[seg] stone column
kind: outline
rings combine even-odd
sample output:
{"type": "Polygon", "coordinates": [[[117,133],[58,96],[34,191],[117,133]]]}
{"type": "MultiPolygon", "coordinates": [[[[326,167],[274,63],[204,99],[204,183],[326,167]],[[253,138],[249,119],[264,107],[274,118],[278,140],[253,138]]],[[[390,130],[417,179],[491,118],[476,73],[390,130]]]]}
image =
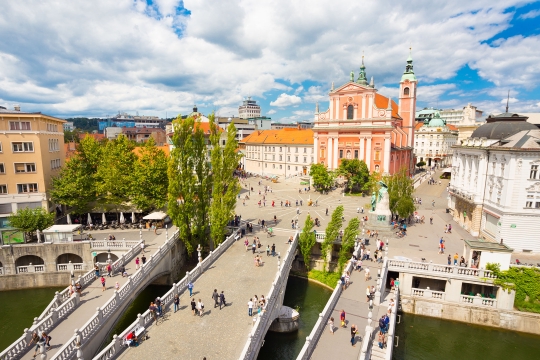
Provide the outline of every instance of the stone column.
{"type": "Polygon", "coordinates": [[[369,171],[370,170],[371,172],[371,137],[367,137],[366,153],[365,161],[366,163],[369,171]]]}
{"type": "Polygon", "coordinates": [[[332,139],[329,135],[327,138],[327,155],[326,153],[327,165],[328,169],[331,169],[332,167],[332,139]]]}
{"type": "Polygon", "coordinates": [[[359,160],[364,160],[365,150],[364,152],[365,146],[365,139],[366,138],[362,137],[360,139],[360,145],[359,160]]]}
{"type": "Polygon", "coordinates": [[[319,163],[318,159],[319,155],[318,144],[318,137],[316,134],[314,137],[314,155],[315,163],[319,163]]]}
{"type": "Polygon", "coordinates": [[[384,158],[383,169],[384,173],[389,173],[390,160],[391,154],[391,144],[390,137],[385,137],[384,142],[384,155],[383,153],[384,158]]]}
{"type": "Polygon", "coordinates": [[[334,161],[333,163],[334,169],[337,169],[339,165],[338,158],[339,153],[338,146],[339,139],[340,138],[336,137],[334,139],[334,152],[333,157],[334,155],[334,161]]]}

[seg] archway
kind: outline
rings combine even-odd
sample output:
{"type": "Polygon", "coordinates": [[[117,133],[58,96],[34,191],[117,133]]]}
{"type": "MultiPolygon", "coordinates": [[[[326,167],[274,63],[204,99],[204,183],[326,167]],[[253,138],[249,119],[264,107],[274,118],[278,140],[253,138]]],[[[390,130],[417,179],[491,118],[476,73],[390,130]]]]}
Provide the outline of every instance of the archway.
{"type": "Polygon", "coordinates": [[[72,264],[78,264],[83,263],[83,259],[78,255],[70,253],[64,253],[66,254],[62,254],[57,257],[56,262],[58,264],[67,264],[71,261],[72,264]]]}
{"type": "Polygon", "coordinates": [[[43,265],[44,261],[41,257],[33,255],[25,255],[20,257],[15,261],[15,265],[16,267],[23,266],[27,266],[31,264],[34,265],[43,265]]]}
{"type": "MultiPolygon", "coordinates": [[[[108,260],[108,256],[109,254],[105,252],[106,253],[99,253],[94,259],[94,263],[98,263],[96,262],[102,263],[106,263],[108,260]]],[[[111,252],[110,257],[113,263],[114,262],[117,260],[118,260],[118,256],[112,253],[111,252]]]]}

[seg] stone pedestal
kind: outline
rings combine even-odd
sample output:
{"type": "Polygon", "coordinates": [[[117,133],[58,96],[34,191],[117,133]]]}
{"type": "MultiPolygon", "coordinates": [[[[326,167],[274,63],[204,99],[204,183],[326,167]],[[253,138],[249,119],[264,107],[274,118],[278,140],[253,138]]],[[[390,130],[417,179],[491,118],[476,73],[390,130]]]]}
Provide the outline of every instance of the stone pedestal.
{"type": "Polygon", "coordinates": [[[273,321],[269,329],[269,331],[284,333],[287,333],[297,331],[299,328],[299,313],[295,310],[291,308],[286,306],[282,306],[280,312],[279,316],[273,321]]]}

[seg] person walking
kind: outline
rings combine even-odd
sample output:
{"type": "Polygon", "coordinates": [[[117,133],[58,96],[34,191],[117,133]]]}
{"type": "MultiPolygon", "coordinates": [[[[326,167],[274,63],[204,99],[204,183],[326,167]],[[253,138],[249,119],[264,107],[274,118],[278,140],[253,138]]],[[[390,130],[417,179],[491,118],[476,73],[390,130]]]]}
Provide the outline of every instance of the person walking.
{"type": "Polygon", "coordinates": [[[331,317],[328,322],[328,326],[331,334],[334,335],[334,319],[335,318],[331,317]]]}
{"type": "Polygon", "coordinates": [[[257,245],[256,242],[256,240],[254,240],[252,244],[252,254],[255,254],[257,245]]]}
{"type": "Polygon", "coordinates": [[[252,317],[253,313],[253,300],[251,297],[247,304],[248,308],[248,316],[252,317]]]}
{"type": "Polygon", "coordinates": [[[144,254],[141,258],[141,259],[143,266],[146,262],[147,259],[144,254]]]}
{"type": "Polygon", "coordinates": [[[145,246],[144,242],[141,242],[140,246],[141,248],[141,252],[143,252],[144,254],[145,250],[145,246]]]}
{"type": "Polygon", "coordinates": [[[222,306],[224,307],[226,306],[226,302],[225,298],[224,291],[221,291],[221,294],[219,296],[220,302],[219,307],[221,311],[222,306]]]}
{"type": "Polygon", "coordinates": [[[433,225],[433,216],[430,216],[430,224],[433,225]]]}
{"type": "Polygon", "coordinates": [[[179,304],[180,300],[179,301],[179,296],[177,293],[174,297],[173,303],[174,305],[174,313],[176,313],[179,308],[179,304]]]}
{"type": "Polygon", "coordinates": [[[449,253],[447,260],[448,265],[450,266],[451,264],[451,256],[449,253]]]}
{"type": "Polygon", "coordinates": [[[270,256],[270,250],[271,252],[270,246],[268,243],[266,251],[267,255],[267,257],[270,256]]]}
{"type": "Polygon", "coordinates": [[[448,233],[451,233],[452,228],[451,224],[448,224],[448,233]]]}
{"type": "Polygon", "coordinates": [[[342,309],[340,313],[340,317],[341,327],[346,327],[346,314],[344,310],[342,309]]]}
{"type": "Polygon", "coordinates": [[[196,303],[194,298],[192,298],[190,303],[193,315],[196,315],[196,303]]]}
{"type": "Polygon", "coordinates": [[[140,266],[140,260],[138,256],[135,260],[136,268],[136,270],[138,270],[140,266]]]}
{"type": "Polygon", "coordinates": [[[199,316],[202,317],[204,312],[204,305],[201,299],[199,299],[198,302],[197,307],[199,311],[199,316]]]}
{"type": "Polygon", "coordinates": [[[272,256],[276,257],[275,256],[276,254],[275,250],[276,246],[275,248],[275,243],[274,243],[271,248],[271,250],[272,256]]]}
{"type": "Polygon", "coordinates": [[[365,281],[368,281],[370,278],[370,270],[367,266],[364,271],[365,273],[365,281]]]}
{"type": "Polygon", "coordinates": [[[106,276],[111,277],[112,269],[112,267],[110,263],[107,265],[107,271],[108,275],[106,276]]]}
{"type": "Polygon", "coordinates": [[[448,231],[448,225],[445,224],[445,228],[444,233],[447,233],[448,231]]]}
{"type": "Polygon", "coordinates": [[[100,270],[98,265],[95,265],[94,269],[95,275],[95,277],[97,280],[100,276],[100,270]]]}
{"type": "Polygon", "coordinates": [[[187,286],[189,291],[190,297],[192,297],[192,293],[194,285],[191,281],[189,281],[187,286]]]}
{"type": "Polygon", "coordinates": [[[351,327],[351,344],[354,348],[356,346],[355,343],[356,334],[358,333],[358,329],[356,325],[354,323],[351,327]]]}
{"type": "Polygon", "coordinates": [[[453,258],[454,258],[454,266],[457,266],[459,257],[457,252],[456,252],[453,258]]]}
{"type": "Polygon", "coordinates": [[[214,291],[211,296],[214,301],[214,309],[217,306],[219,306],[219,295],[216,288],[215,290],[214,288],[214,291]]]}
{"type": "Polygon", "coordinates": [[[380,349],[382,349],[384,348],[385,340],[385,336],[383,332],[381,331],[379,331],[378,338],[378,345],[380,349]]]}
{"type": "Polygon", "coordinates": [[[432,203],[432,207],[436,206],[435,205],[435,201],[433,199],[432,203]]]}
{"type": "Polygon", "coordinates": [[[102,292],[106,290],[106,281],[104,277],[105,276],[101,276],[101,279],[100,279],[102,286],[102,292]]]}

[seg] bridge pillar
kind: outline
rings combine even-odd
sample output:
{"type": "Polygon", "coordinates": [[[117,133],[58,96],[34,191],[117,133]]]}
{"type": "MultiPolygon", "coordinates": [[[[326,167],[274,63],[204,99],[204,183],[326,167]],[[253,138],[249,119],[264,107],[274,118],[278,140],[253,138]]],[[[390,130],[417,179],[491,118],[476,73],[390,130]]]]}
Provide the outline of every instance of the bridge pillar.
{"type": "Polygon", "coordinates": [[[62,303],[61,295],[60,295],[58,291],[56,291],[54,296],[56,304],[58,305],[56,306],[60,306],[62,303]]]}
{"type": "Polygon", "coordinates": [[[138,324],[142,327],[144,327],[145,323],[144,325],[144,319],[140,313],[138,315],[137,313],[138,324]]]}
{"type": "Polygon", "coordinates": [[[100,323],[103,317],[103,312],[100,307],[97,307],[96,309],[97,313],[96,316],[100,321],[100,323]]]}
{"type": "Polygon", "coordinates": [[[121,346],[122,346],[121,342],[121,338],[119,338],[116,334],[113,336],[114,350],[115,350],[114,353],[117,354],[121,351],[121,346]]]}
{"type": "Polygon", "coordinates": [[[58,320],[58,312],[56,308],[52,308],[54,309],[51,309],[51,312],[53,323],[56,323],[58,320]]]}

